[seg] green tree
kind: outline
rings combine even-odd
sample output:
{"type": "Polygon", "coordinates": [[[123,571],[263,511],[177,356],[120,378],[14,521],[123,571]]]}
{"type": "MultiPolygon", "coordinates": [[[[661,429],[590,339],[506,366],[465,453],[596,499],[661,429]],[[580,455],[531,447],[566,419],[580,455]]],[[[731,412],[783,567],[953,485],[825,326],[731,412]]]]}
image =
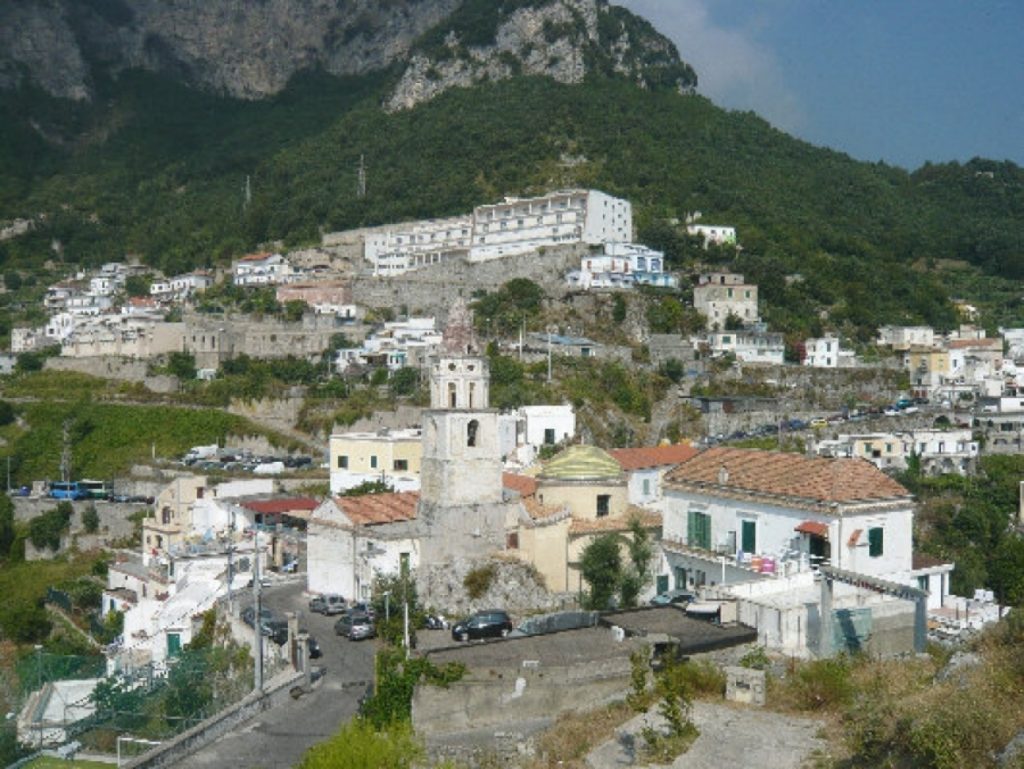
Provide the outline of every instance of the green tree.
{"type": "Polygon", "coordinates": [[[612,317],[613,321],[620,324],[624,322],[627,316],[627,303],[625,297],[620,293],[614,295],[613,304],[612,317]]]}
{"type": "Polygon", "coordinates": [[[195,358],[192,353],[175,351],[168,354],[167,369],[168,373],[176,377],[182,382],[195,380],[197,372],[195,358]]]}
{"type": "Polygon", "coordinates": [[[150,296],[150,286],[152,282],[152,275],[148,274],[142,275],[134,274],[127,277],[125,281],[125,293],[130,297],[146,297],[150,296]]]}
{"type": "Polygon", "coordinates": [[[605,534],[597,537],[587,544],[581,555],[580,564],[581,574],[589,589],[584,596],[584,604],[588,609],[604,610],[608,608],[620,584],[622,576],[622,563],[619,537],[615,534],[605,534]]]}
{"type": "Polygon", "coordinates": [[[283,310],[285,320],[291,322],[300,322],[309,308],[306,302],[302,300],[289,300],[284,303],[283,310]]]}
{"type": "Polygon", "coordinates": [[[95,505],[91,503],[83,510],[81,517],[84,529],[87,533],[92,534],[98,530],[100,521],[99,515],[95,505]]]}
{"type": "Polygon", "coordinates": [[[16,536],[14,510],[14,506],[13,502],[8,495],[4,494],[0,496],[0,561],[6,560],[10,553],[11,546],[14,541],[16,536]]]}
{"type": "Polygon", "coordinates": [[[653,554],[649,533],[645,527],[641,515],[635,514],[629,519],[629,531],[626,540],[626,546],[629,559],[628,567],[622,571],[619,587],[621,600],[624,607],[636,607],[638,595],[651,580],[650,564],[653,554]]]}
{"type": "Polygon", "coordinates": [[[14,270],[9,270],[4,273],[4,285],[7,291],[18,291],[22,286],[22,279],[20,274],[14,270]]]}
{"type": "Polygon", "coordinates": [[[403,367],[392,373],[389,383],[389,387],[393,396],[409,396],[415,393],[419,383],[419,370],[411,367],[403,367]]]}
{"type": "Polygon", "coordinates": [[[423,748],[409,724],[405,723],[390,724],[379,730],[368,720],[356,718],[343,725],[335,735],[309,749],[298,764],[298,769],[409,769],[420,764],[425,755],[423,748]]]}

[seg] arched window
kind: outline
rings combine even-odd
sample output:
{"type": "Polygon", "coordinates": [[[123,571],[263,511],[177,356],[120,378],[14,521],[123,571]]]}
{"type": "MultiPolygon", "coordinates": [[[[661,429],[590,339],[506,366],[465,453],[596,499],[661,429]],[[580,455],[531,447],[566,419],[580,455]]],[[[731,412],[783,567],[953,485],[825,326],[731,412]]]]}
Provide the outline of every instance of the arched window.
{"type": "Polygon", "coordinates": [[[478,420],[471,420],[467,426],[467,447],[475,447],[477,444],[477,436],[479,425],[478,420]]]}
{"type": "Polygon", "coordinates": [[[448,384],[448,392],[449,408],[456,408],[457,402],[456,385],[453,381],[448,384]]]}
{"type": "Polygon", "coordinates": [[[468,402],[468,406],[471,410],[474,406],[475,383],[469,383],[468,402]]]}

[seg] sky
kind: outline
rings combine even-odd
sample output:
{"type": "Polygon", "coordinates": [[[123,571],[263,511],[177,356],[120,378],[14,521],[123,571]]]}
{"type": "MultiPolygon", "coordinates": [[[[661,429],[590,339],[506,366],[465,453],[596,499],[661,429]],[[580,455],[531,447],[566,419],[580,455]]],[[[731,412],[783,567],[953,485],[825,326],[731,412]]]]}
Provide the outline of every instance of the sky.
{"type": "Polygon", "coordinates": [[[698,92],[725,108],[755,112],[781,130],[819,146],[827,146],[868,162],[881,161],[913,171],[925,162],[966,161],[976,156],[1024,164],[1024,0],[611,0],[646,18],[677,45],[682,59],[692,65],[698,74],[698,92]]]}

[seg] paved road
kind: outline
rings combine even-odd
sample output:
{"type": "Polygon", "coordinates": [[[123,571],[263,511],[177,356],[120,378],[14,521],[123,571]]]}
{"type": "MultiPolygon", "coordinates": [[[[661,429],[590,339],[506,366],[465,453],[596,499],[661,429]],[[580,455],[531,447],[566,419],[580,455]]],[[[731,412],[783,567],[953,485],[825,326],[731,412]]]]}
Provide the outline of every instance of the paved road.
{"type": "Polygon", "coordinates": [[[308,612],[306,599],[302,595],[302,582],[267,589],[264,593],[264,604],[278,611],[296,611],[300,613],[300,627],[306,628],[320,641],[323,657],[313,662],[326,668],[326,674],[311,693],[267,711],[175,765],[183,769],[210,769],[230,766],[234,769],[283,769],[296,765],[308,748],[336,733],[340,726],[356,713],[358,700],[372,676],[374,642],[351,642],[333,634],[333,618],[308,612]]]}

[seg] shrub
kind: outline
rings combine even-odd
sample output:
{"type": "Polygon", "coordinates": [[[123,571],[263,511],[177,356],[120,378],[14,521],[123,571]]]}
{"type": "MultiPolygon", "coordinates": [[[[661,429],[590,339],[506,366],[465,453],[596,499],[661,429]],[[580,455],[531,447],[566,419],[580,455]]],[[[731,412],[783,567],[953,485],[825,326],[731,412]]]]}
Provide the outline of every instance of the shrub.
{"type": "Polygon", "coordinates": [[[796,708],[803,710],[831,709],[846,704],[851,700],[854,689],[851,677],[851,668],[847,658],[841,656],[830,659],[817,660],[801,665],[786,683],[796,708]]]}
{"type": "Polygon", "coordinates": [[[751,669],[758,670],[766,670],[770,664],[770,660],[767,654],[766,647],[760,646],[756,646],[744,655],[739,662],[740,666],[751,669]]]}
{"type": "Polygon", "coordinates": [[[86,532],[91,534],[96,532],[99,527],[100,520],[98,512],[94,504],[89,504],[82,513],[82,523],[86,532]]]}
{"type": "Polygon", "coordinates": [[[698,661],[688,661],[676,666],[675,675],[679,677],[688,690],[696,694],[720,696],[724,695],[726,684],[725,674],[710,660],[702,660],[698,661]]]}
{"type": "Polygon", "coordinates": [[[423,748],[409,724],[392,724],[379,731],[368,721],[357,718],[347,723],[332,737],[308,750],[298,765],[298,769],[406,769],[417,764],[424,756],[423,748]]]}
{"type": "Polygon", "coordinates": [[[471,600],[477,600],[487,593],[497,575],[497,567],[493,564],[486,564],[472,569],[468,572],[463,581],[463,585],[466,590],[468,595],[471,600]]]}

